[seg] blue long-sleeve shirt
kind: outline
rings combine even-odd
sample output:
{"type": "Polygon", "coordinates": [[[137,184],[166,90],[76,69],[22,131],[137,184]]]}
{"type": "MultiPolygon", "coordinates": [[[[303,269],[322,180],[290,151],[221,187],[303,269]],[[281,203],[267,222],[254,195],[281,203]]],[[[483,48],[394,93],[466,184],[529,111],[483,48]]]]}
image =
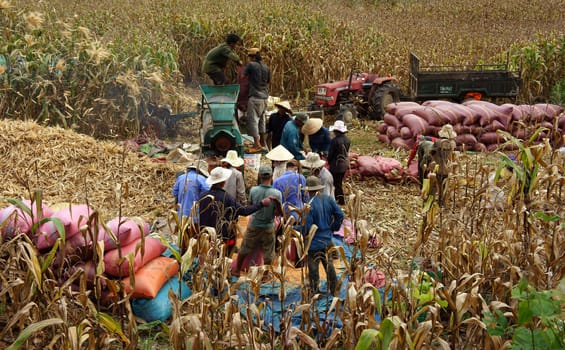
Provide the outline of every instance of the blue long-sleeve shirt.
{"type": "Polygon", "coordinates": [[[282,197],[283,207],[287,215],[293,215],[297,220],[299,216],[295,213],[291,213],[288,207],[288,203],[296,207],[302,209],[305,198],[304,188],[306,185],[306,180],[303,175],[291,170],[288,170],[282,175],[273,181],[273,187],[282,193],[282,197]]]}
{"type": "Polygon", "coordinates": [[[206,179],[203,175],[199,174],[194,170],[192,169],[186,173],[179,176],[176,181],[173,188],[173,194],[179,207],[177,209],[179,216],[189,216],[195,201],[199,199],[202,193],[209,190],[210,186],[206,183],[206,179]]]}
{"type": "Polygon", "coordinates": [[[300,138],[300,129],[295,121],[290,121],[285,124],[281,137],[280,144],[286,148],[293,155],[296,160],[303,160],[304,158],[301,152],[304,147],[302,142],[300,138]]]}
{"type": "Polygon", "coordinates": [[[309,140],[309,144],[312,152],[318,153],[327,156],[330,147],[331,139],[329,130],[323,126],[317,132],[313,134],[308,136],[309,140]]]}
{"type": "Polygon", "coordinates": [[[306,229],[304,232],[307,234],[314,223],[318,228],[312,240],[309,251],[323,250],[328,248],[331,243],[333,232],[339,230],[344,217],[343,211],[332,197],[318,193],[315,197],[310,200],[311,207],[306,220],[306,229]]]}

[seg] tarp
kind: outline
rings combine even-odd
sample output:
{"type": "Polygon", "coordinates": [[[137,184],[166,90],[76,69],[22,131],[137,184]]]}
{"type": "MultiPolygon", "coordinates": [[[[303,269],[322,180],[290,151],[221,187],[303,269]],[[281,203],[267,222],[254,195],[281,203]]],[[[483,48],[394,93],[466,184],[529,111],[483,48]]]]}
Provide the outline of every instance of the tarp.
{"type": "MultiPolygon", "coordinates": [[[[249,284],[241,284],[237,293],[242,317],[246,317],[247,305],[251,303],[258,304],[265,303],[265,307],[261,309],[261,317],[264,329],[272,329],[276,332],[280,332],[281,327],[281,323],[285,318],[286,312],[293,312],[298,305],[312,302],[312,300],[302,300],[302,286],[299,281],[289,281],[284,284],[285,296],[284,300],[280,300],[281,283],[276,281],[265,283],[260,288],[259,295],[255,296],[250,288],[249,284]]],[[[334,317],[334,312],[329,312],[334,297],[327,292],[327,281],[321,279],[319,290],[325,293],[317,301],[315,306],[309,309],[317,313],[320,320],[326,323],[329,331],[335,327],[340,328],[344,325],[341,320],[334,317]]],[[[339,298],[345,299],[350,280],[346,273],[345,267],[336,267],[336,271],[338,276],[338,281],[343,278],[339,292],[339,298]]],[[[347,259],[349,260],[354,252],[353,247],[344,242],[342,238],[334,236],[333,241],[335,245],[339,245],[343,247],[347,259]]],[[[302,319],[302,314],[300,313],[292,316],[290,326],[298,327],[301,323],[302,319]]],[[[384,300],[384,289],[379,289],[381,296],[381,300],[384,300]]],[[[375,313],[375,319],[380,322],[380,316],[375,313]]],[[[391,298],[390,291],[387,300],[391,298]]]]}

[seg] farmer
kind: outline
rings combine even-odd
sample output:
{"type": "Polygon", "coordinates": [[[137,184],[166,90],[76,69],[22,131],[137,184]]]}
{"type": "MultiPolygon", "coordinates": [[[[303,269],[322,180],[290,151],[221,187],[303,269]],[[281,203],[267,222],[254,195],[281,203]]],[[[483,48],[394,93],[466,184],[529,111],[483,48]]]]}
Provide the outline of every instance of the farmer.
{"type": "Polygon", "coordinates": [[[457,135],[450,124],[447,124],[442,127],[438,133],[439,138],[429,136],[419,135],[407,161],[407,166],[409,166],[416,155],[418,159],[418,181],[422,184],[427,175],[432,169],[430,168],[434,159],[434,154],[436,154],[437,165],[443,164],[441,171],[447,177],[446,169],[447,163],[447,159],[455,147],[455,138],[457,135]],[[443,156],[446,160],[440,160],[442,159],[436,151],[440,149],[439,143],[436,147],[436,144],[441,140],[443,140],[444,148],[448,154],[443,156]]]}
{"type": "Polygon", "coordinates": [[[447,124],[442,127],[438,133],[439,139],[434,144],[431,151],[432,160],[435,165],[435,169],[433,170],[436,174],[438,188],[437,188],[439,195],[439,204],[442,205],[444,198],[444,186],[449,174],[449,160],[456,146],[455,139],[457,135],[451,124],[447,124]]]}
{"type": "Polygon", "coordinates": [[[332,138],[328,155],[329,170],[333,177],[335,189],[335,199],[339,205],[345,205],[345,200],[343,188],[343,181],[346,172],[349,168],[349,155],[350,141],[348,137],[346,136],[347,128],[343,121],[337,119],[334,124],[328,129],[335,134],[334,138],[332,138]]]}
{"type": "MultiPolygon", "coordinates": [[[[206,179],[209,175],[208,170],[208,164],[203,160],[199,160],[193,163],[192,163],[187,166],[187,172],[177,177],[173,189],[173,195],[175,198],[175,206],[177,210],[179,218],[183,216],[190,216],[193,205],[199,199],[201,194],[210,189],[209,185],[206,183],[206,179]]],[[[193,219],[198,219],[197,217],[193,219]]]]}
{"type": "Polygon", "coordinates": [[[321,194],[327,195],[335,199],[334,192],[333,177],[329,170],[325,167],[326,163],[317,153],[311,152],[307,154],[306,159],[299,161],[303,169],[309,170],[309,175],[312,175],[318,177],[324,187],[321,194]]]}
{"type": "Polygon", "coordinates": [[[305,158],[303,153],[304,147],[302,140],[300,131],[302,127],[308,120],[308,115],[304,113],[297,113],[293,121],[291,122],[287,122],[284,127],[281,138],[281,144],[291,153],[296,160],[301,160],[305,158]]]}
{"type": "Polygon", "coordinates": [[[226,246],[225,253],[227,257],[231,257],[236,244],[236,231],[234,227],[239,215],[247,216],[264,207],[270,206],[271,202],[271,198],[266,198],[252,205],[244,206],[239,203],[223,189],[225,183],[232,173],[230,170],[220,167],[216,167],[211,172],[205,183],[211,186],[210,190],[203,193],[200,198],[200,225],[203,226],[214,228],[219,236],[221,236],[226,246]]]}
{"type": "Polygon", "coordinates": [[[283,202],[283,208],[286,215],[292,215],[297,221],[299,218],[299,214],[291,210],[291,205],[299,210],[303,209],[304,193],[304,188],[306,184],[306,180],[304,176],[298,172],[298,165],[296,160],[291,160],[286,163],[286,169],[285,173],[273,182],[273,187],[280,191],[282,194],[283,202]]]}
{"type": "Polygon", "coordinates": [[[266,128],[266,133],[271,135],[271,149],[273,149],[279,145],[284,127],[287,122],[291,120],[292,112],[290,104],[288,101],[284,101],[275,103],[275,107],[277,107],[277,112],[271,114],[266,128]]]}
{"type": "Polygon", "coordinates": [[[319,193],[324,187],[316,176],[309,176],[306,183],[306,189],[311,199],[309,200],[310,208],[306,220],[306,228],[304,232],[309,233],[312,225],[316,225],[317,229],[311,239],[311,243],[308,250],[308,258],[309,286],[311,293],[322,293],[319,289],[319,264],[322,263],[328,279],[328,289],[331,294],[335,295],[337,284],[337,279],[336,272],[331,259],[328,259],[328,249],[333,246],[332,241],[333,232],[339,230],[344,217],[343,211],[341,209],[332,197],[319,193]]]}
{"type": "Polygon", "coordinates": [[[302,127],[302,133],[308,137],[308,141],[311,151],[319,154],[326,159],[328,153],[331,141],[330,134],[329,130],[324,126],[322,119],[318,118],[310,118],[302,127]]]}
{"type": "Polygon", "coordinates": [[[265,155],[272,162],[273,174],[272,178],[275,180],[284,174],[286,170],[286,163],[293,159],[293,155],[282,145],[279,145],[275,147],[265,155]]]}
{"type": "Polygon", "coordinates": [[[271,75],[269,67],[263,62],[258,48],[249,48],[248,55],[250,61],[246,66],[242,74],[248,78],[249,86],[249,97],[247,109],[247,130],[254,140],[254,145],[248,152],[255,153],[268,150],[266,146],[266,132],[265,115],[267,107],[267,103],[269,95],[268,86],[271,80],[271,75]]]}
{"type": "Polygon", "coordinates": [[[237,45],[241,40],[238,35],[233,33],[227,35],[225,43],[220,44],[208,52],[204,60],[202,69],[204,73],[210,77],[215,85],[223,85],[227,83],[227,81],[224,70],[230,60],[241,66],[243,63],[239,57],[234,51],[237,45]]]}
{"type": "MultiPolygon", "coordinates": [[[[275,253],[275,240],[274,221],[276,212],[275,207],[275,202],[270,205],[265,207],[252,214],[247,230],[243,238],[241,246],[237,256],[236,268],[232,271],[232,275],[239,276],[242,265],[246,257],[253,252],[256,248],[261,247],[263,251],[265,264],[269,265],[273,262],[275,253]]],[[[249,199],[250,203],[258,203],[264,199],[269,198],[273,201],[275,200],[282,204],[282,195],[280,191],[271,186],[272,172],[271,166],[260,166],[258,173],[260,180],[260,184],[251,188],[249,199]]]]}
{"type": "Polygon", "coordinates": [[[225,158],[221,159],[222,168],[223,167],[230,170],[232,174],[228,179],[224,187],[225,191],[238,201],[238,203],[245,204],[246,202],[246,190],[243,175],[238,169],[244,164],[243,158],[240,158],[235,150],[229,150],[227,153],[225,158]]]}

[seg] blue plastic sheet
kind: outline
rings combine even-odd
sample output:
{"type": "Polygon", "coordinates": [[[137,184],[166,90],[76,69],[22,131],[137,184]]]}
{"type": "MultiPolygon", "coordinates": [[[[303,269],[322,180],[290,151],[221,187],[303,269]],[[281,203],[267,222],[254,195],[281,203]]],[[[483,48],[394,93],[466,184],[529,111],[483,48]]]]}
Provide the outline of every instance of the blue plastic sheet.
{"type": "Polygon", "coordinates": [[[183,300],[189,297],[192,293],[189,287],[184,282],[180,283],[180,289],[179,286],[179,281],[177,277],[173,277],[166,283],[163,286],[159,291],[156,297],[151,299],[145,298],[135,299],[131,300],[131,304],[133,313],[147,322],[157,321],[156,320],[165,321],[172,315],[172,305],[168,295],[169,290],[172,290],[179,298],[183,300]]]}
{"type": "MultiPolygon", "coordinates": [[[[265,303],[265,307],[261,311],[261,317],[264,323],[263,327],[266,329],[272,328],[275,332],[280,332],[281,328],[281,324],[285,319],[285,315],[290,316],[287,312],[293,312],[297,306],[306,303],[311,303],[313,300],[302,300],[302,286],[296,282],[288,282],[284,285],[285,291],[285,297],[283,301],[280,298],[281,283],[277,282],[270,282],[262,285],[258,296],[254,296],[248,284],[242,284],[237,292],[239,299],[239,305],[244,318],[246,314],[246,306],[251,303],[258,304],[265,303]]],[[[343,327],[343,323],[339,318],[335,318],[335,312],[329,312],[334,297],[327,292],[327,282],[321,279],[319,288],[324,294],[319,297],[311,309],[316,312],[321,322],[324,322],[326,326],[326,331],[330,332],[335,327],[339,328],[343,327]]],[[[338,280],[343,279],[339,292],[339,298],[345,299],[349,283],[349,276],[344,276],[345,269],[335,268],[338,275],[338,280]]],[[[334,236],[334,244],[342,246],[344,249],[346,257],[349,260],[353,254],[353,248],[345,243],[341,237],[334,236]]],[[[290,319],[290,326],[300,326],[302,315],[299,313],[294,315],[290,319]]],[[[382,300],[390,300],[391,296],[391,291],[385,298],[383,289],[379,289],[382,300]]],[[[375,320],[380,321],[380,316],[375,312],[375,320]]],[[[310,315],[310,319],[317,315],[310,315]]]]}

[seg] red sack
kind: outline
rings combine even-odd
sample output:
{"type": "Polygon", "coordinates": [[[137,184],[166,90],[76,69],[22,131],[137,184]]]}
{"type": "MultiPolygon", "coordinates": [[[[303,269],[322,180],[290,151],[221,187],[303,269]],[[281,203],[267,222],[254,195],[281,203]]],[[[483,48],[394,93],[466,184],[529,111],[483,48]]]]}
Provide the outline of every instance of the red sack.
{"type": "MultiPolygon", "coordinates": [[[[51,217],[59,219],[63,225],[65,230],[65,238],[67,240],[80,233],[80,230],[82,226],[86,225],[90,216],[95,211],[87,205],[81,204],[79,205],[72,205],[66,206],[54,213],[51,217]]],[[[39,227],[35,241],[37,248],[41,250],[52,247],[60,235],[53,221],[48,221],[39,227]]]]}
{"type": "Polygon", "coordinates": [[[411,150],[415,142],[414,139],[404,139],[402,138],[399,137],[395,138],[391,141],[391,145],[395,148],[401,148],[407,150],[411,150]]]}
{"type": "Polygon", "coordinates": [[[114,241],[110,235],[106,235],[104,240],[105,246],[105,250],[108,251],[117,248],[117,243],[119,242],[122,246],[127,245],[132,242],[139,239],[142,235],[144,236],[148,235],[150,229],[149,224],[140,218],[136,218],[120,217],[122,218],[116,217],[108,222],[106,225],[116,238],[118,240],[114,241]]]}
{"type": "Polygon", "coordinates": [[[412,109],[421,107],[421,105],[415,102],[410,101],[406,101],[404,102],[400,102],[388,104],[388,105],[384,107],[386,112],[393,115],[397,115],[399,113],[403,114],[402,113],[406,111],[410,110],[410,114],[412,109]]]}
{"type": "Polygon", "coordinates": [[[403,172],[403,168],[400,162],[393,158],[384,157],[380,156],[376,156],[375,159],[377,162],[378,171],[379,175],[384,176],[387,181],[397,181],[402,179],[403,172]]]}
{"type": "MultiPolygon", "coordinates": [[[[161,255],[167,248],[161,243],[159,239],[151,237],[146,237],[144,240],[145,243],[144,248],[144,254],[143,256],[140,247],[142,240],[141,238],[121,248],[122,257],[125,257],[129,254],[135,254],[134,261],[134,272],[138,270],[148,262],[161,255]]],[[[128,261],[125,259],[120,263],[119,249],[115,249],[105,253],[104,257],[105,271],[107,274],[118,277],[122,276],[127,276],[129,273],[128,261]]]]}
{"type": "Polygon", "coordinates": [[[409,139],[413,137],[414,137],[411,130],[406,126],[402,126],[400,130],[400,137],[404,138],[405,139],[409,139]]]}
{"type": "Polygon", "coordinates": [[[10,238],[20,233],[29,234],[34,224],[38,223],[43,218],[49,217],[53,214],[53,210],[45,204],[42,203],[41,209],[41,213],[37,213],[37,206],[35,202],[33,203],[29,200],[22,200],[22,203],[31,210],[33,217],[17,206],[13,205],[9,205],[9,206],[0,210],[0,234],[6,237],[10,238]]]}
{"type": "Polygon", "coordinates": [[[402,126],[402,122],[394,115],[386,113],[383,118],[384,122],[390,126],[392,126],[397,129],[398,129],[402,126]]]}
{"type": "Polygon", "coordinates": [[[417,115],[413,114],[409,114],[404,116],[403,120],[405,125],[411,129],[413,135],[426,135],[428,131],[429,125],[429,123],[425,120],[417,115]]]}

